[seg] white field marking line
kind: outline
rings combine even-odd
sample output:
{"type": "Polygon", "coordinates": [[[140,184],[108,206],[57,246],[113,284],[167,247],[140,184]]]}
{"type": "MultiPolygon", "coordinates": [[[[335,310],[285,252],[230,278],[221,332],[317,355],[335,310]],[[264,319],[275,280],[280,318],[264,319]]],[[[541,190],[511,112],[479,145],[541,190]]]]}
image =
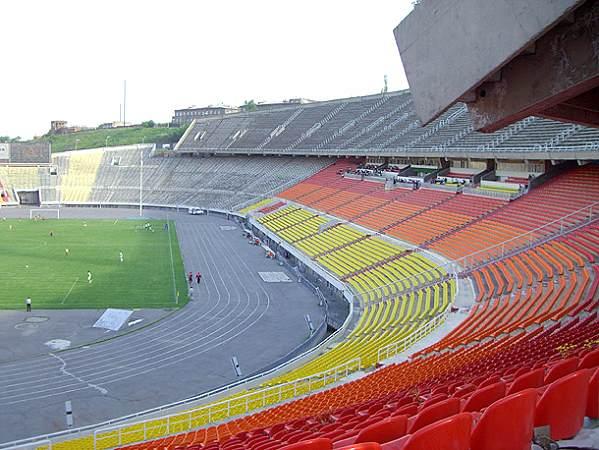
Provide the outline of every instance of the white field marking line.
{"type": "MultiPolygon", "coordinates": [[[[266,312],[266,309],[254,321],[239,332],[223,341],[218,341],[219,343],[200,352],[199,354],[202,354],[221,345],[226,342],[227,342],[241,334],[260,320],[266,312]]],[[[109,384],[127,379],[153,371],[157,369],[169,366],[180,361],[180,358],[172,363],[166,364],[146,370],[141,372],[137,371],[132,375],[125,376],[112,380],[108,381],[102,384],[109,384]]],[[[61,392],[54,394],[48,394],[36,397],[33,399],[39,399],[51,397],[65,393],[79,391],[86,388],[78,388],[64,391],[64,387],[69,387],[65,386],[60,388],[61,392]]],[[[257,286],[267,295],[267,310],[270,304],[270,297],[262,285],[256,281],[257,286]]],[[[194,348],[168,358],[166,359],[172,359],[178,357],[182,354],[186,354],[196,349],[194,348]]],[[[25,400],[17,400],[10,402],[2,402],[5,404],[12,404],[21,403],[32,399],[25,400]]],[[[240,284],[246,292],[246,296],[250,299],[248,293],[244,286],[239,279],[240,284]]],[[[40,392],[45,392],[55,390],[59,388],[52,389],[47,389],[40,392]]],[[[242,263],[249,271],[249,268],[246,263],[242,261],[242,263]]],[[[254,312],[252,312],[243,322],[253,315],[254,312]]],[[[197,355],[192,355],[183,359],[188,359],[197,355]]],[[[19,397],[19,395],[8,397],[10,398],[19,397]]],[[[259,305],[258,303],[254,311],[256,311],[259,305]]],[[[210,340],[213,341],[217,341],[217,338],[210,340]]],[[[227,264],[231,265],[228,259],[227,264]]],[[[255,275],[251,276],[256,279],[255,275]]],[[[219,272],[219,277],[222,279],[219,272]]]]}
{"type": "Polygon", "coordinates": [[[62,304],[64,304],[67,298],[68,298],[72,291],[76,283],[78,282],[79,278],[80,277],[77,277],[71,286],[71,287],[63,299],[61,303],[62,304]]]}
{"type": "Polygon", "coordinates": [[[116,219],[115,220],[113,224],[114,225],[116,225],[118,223],[119,219],[118,218],[116,219]]]}
{"type": "MultiPolygon", "coordinates": [[[[170,258],[172,274],[173,293],[176,305],[177,304],[179,303],[177,295],[174,266],[173,257],[172,245],[171,232],[171,225],[168,218],[168,212],[167,214],[166,222],[168,225],[169,247],[170,253],[170,258]]],[[[175,228],[175,233],[176,231],[176,225],[174,222],[173,225],[175,228]]]]}
{"type": "Polygon", "coordinates": [[[59,370],[63,374],[73,378],[78,381],[85,384],[89,387],[99,391],[101,394],[106,395],[108,392],[108,390],[97,385],[89,383],[70,372],[66,370],[67,362],[62,358],[54,353],[50,353],[51,356],[59,360],[62,364],[59,370]]]}

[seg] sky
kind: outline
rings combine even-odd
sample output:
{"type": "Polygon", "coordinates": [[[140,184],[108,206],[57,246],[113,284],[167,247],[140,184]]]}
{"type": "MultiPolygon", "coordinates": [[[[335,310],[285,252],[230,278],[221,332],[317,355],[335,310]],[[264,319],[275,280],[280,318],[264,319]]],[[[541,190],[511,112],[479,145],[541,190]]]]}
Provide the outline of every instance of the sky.
{"type": "Polygon", "coordinates": [[[387,74],[389,90],[406,89],[407,83],[392,30],[412,10],[411,0],[295,0],[291,1],[263,0],[160,1],[148,0],[20,0],[0,2],[0,47],[4,61],[0,84],[0,135],[19,136],[26,139],[46,133],[52,120],[66,120],[72,125],[94,126],[119,119],[119,108],[123,101],[123,80],[127,80],[127,122],[138,123],[145,120],[169,122],[175,108],[220,104],[241,105],[244,100],[275,101],[299,97],[322,100],[380,92],[387,74]]]}

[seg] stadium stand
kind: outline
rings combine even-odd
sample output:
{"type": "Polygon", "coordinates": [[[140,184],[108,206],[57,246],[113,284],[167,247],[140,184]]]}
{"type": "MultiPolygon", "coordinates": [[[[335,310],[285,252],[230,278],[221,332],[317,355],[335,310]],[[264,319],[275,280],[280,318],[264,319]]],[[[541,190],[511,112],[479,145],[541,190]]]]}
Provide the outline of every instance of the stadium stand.
{"type": "Polygon", "coordinates": [[[65,157],[56,159],[59,170],[62,173],[60,189],[60,197],[62,202],[88,202],[90,198],[94,182],[96,178],[103,155],[101,150],[74,152],[69,155],[67,161],[65,157]]]}
{"type": "MultiPolygon", "coordinates": [[[[509,422],[511,429],[518,429],[519,447],[532,425],[555,424],[555,437],[570,437],[579,430],[581,403],[591,412],[595,406],[586,395],[573,398],[572,413],[555,415],[556,398],[598,382],[586,370],[599,364],[593,357],[599,339],[596,312],[599,305],[599,229],[595,222],[578,229],[597,217],[590,207],[599,201],[599,167],[593,163],[562,171],[514,200],[477,195],[428,184],[391,183],[358,174],[365,160],[248,156],[153,157],[149,149],[144,151],[144,202],[161,205],[186,205],[239,211],[288,242],[347,285],[362,299],[356,324],[340,342],[313,359],[251,389],[225,398],[226,410],[198,409],[168,419],[158,418],[143,427],[125,425],[126,437],[118,441],[108,432],[102,449],[128,442],[149,441],[128,448],[147,449],[269,450],[315,438],[326,438],[330,449],[371,439],[390,448],[417,446],[421,435],[471,422],[465,445],[482,449],[493,448],[487,437],[505,426],[506,408],[522,408],[521,420],[509,422]],[[422,254],[424,248],[459,262],[476,287],[477,298],[465,321],[438,342],[413,355],[409,362],[387,365],[379,350],[406,339],[448,312],[456,291],[456,279],[422,254]],[[379,368],[362,378],[317,393],[355,370],[379,368]],[[289,385],[307,379],[308,387],[268,396],[263,389],[289,385]],[[386,419],[405,423],[400,433],[376,435],[387,426],[386,419]],[[330,376],[340,366],[346,370],[342,377],[330,376]],[[404,241],[399,245],[377,232],[404,241]],[[240,418],[246,412],[272,407],[240,418]]],[[[249,153],[260,150],[310,154],[320,151],[401,149],[415,154],[468,148],[486,152],[552,149],[566,152],[599,140],[598,131],[532,117],[489,136],[474,132],[464,106],[456,104],[428,127],[420,128],[408,91],[317,103],[198,121],[176,151],[180,153],[206,152],[249,153]]],[[[139,148],[54,155],[61,187],[55,199],[69,202],[136,203],[139,199],[139,148]]],[[[43,168],[0,168],[0,189],[11,193],[19,187],[41,187],[45,199],[56,191],[43,168]]],[[[93,448],[88,439],[54,443],[57,449],[93,448]]],[[[485,169],[463,173],[453,165],[444,175],[472,180],[485,169]]],[[[516,174],[501,179],[508,184],[529,185],[530,179],[516,174]]]]}
{"type": "Polygon", "coordinates": [[[362,442],[377,442],[385,448],[400,448],[409,441],[417,441],[424,432],[429,438],[430,428],[443,427],[453,430],[453,421],[469,416],[475,425],[464,437],[466,443],[464,449],[529,448],[533,426],[550,425],[552,438],[561,439],[574,436],[582,427],[582,420],[586,413],[591,372],[588,367],[597,368],[596,341],[599,336],[599,324],[596,313],[586,318],[501,338],[494,342],[478,343],[472,346],[384,367],[365,377],[310,396],[216,426],[173,436],[148,443],[123,447],[127,449],[228,449],[283,448],[288,445],[317,438],[327,439],[328,448],[338,448],[362,442]],[[496,441],[503,429],[511,447],[499,446],[496,441]]]}
{"type": "Polygon", "coordinates": [[[295,105],[279,109],[232,115],[219,120],[219,126],[214,128],[215,119],[197,119],[192,131],[178,147],[179,152],[216,152],[245,153],[253,151],[281,153],[298,151],[321,152],[345,150],[346,155],[355,150],[370,150],[411,150],[417,153],[429,153],[441,150],[449,154],[467,149],[483,152],[501,152],[510,153],[526,151],[578,151],[599,139],[599,130],[535,117],[524,119],[496,133],[488,134],[475,132],[465,105],[457,103],[435,120],[423,128],[417,117],[413,105],[411,95],[407,90],[382,94],[295,105]]]}
{"type": "MultiPolygon", "coordinates": [[[[326,160],[312,158],[296,159],[292,158],[228,157],[202,158],[179,158],[151,157],[148,148],[144,153],[144,203],[163,205],[174,204],[231,210],[238,205],[255,203],[258,198],[280,190],[306,177],[330,163],[326,160]]],[[[118,150],[100,150],[84,153],[66,153],[55,155],[53,160],[58,169],[63,191],[63,201],[80,202],[93,202],[134,203],[139,202],[139,183],[140,151],[135,147],[118,150]]]]}

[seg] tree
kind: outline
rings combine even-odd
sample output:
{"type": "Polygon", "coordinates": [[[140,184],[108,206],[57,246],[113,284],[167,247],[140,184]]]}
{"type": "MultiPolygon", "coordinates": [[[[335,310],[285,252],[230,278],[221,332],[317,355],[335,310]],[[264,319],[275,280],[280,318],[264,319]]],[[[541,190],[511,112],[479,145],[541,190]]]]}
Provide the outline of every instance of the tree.
{"type": "Polygon", "coordinates": [[[244,101],[244,103],[241,108],[245,111],[247,112],[251,112],[256,111],[257,107],[255,102],[253,99],[248,101],[249,100],[244,101]]]}
{"type": "Polygon", "coordinates": [[[142,122],[142,127],[147,128],[154,128],[155,126],[155,122],[152,120],[148,120],[150,121],[146,121],[142,122]]]}
{"type": "Polygon", "coordinates": [[[21,141],[21,137],[19,136],[12,138],[9,136],[0,136],[0,143],[14,143],[19,142],[21,141]]]}

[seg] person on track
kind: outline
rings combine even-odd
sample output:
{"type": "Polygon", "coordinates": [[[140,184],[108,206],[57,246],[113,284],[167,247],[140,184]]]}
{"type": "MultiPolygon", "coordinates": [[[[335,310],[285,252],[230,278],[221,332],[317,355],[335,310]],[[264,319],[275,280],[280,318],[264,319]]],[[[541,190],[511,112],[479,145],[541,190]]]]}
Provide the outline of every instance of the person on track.
{"type": "Polygon", "coordinates": [[[196,272],[196,276],[195,274],[197,284],[200,284],[202,276],[200,272],[196,272]]]}
{"type": "Polygon", "coordinates": [[[30,297],[28,296],[25,301],[26,303],[26,312],[31,312],[32,308],[32,302],[30,297]]]}
{"type": "Polygon", "coordinates": [[[190,271],[188,274],[188,280],[190,284],[193,282],[193,272],[190,271]]]}

